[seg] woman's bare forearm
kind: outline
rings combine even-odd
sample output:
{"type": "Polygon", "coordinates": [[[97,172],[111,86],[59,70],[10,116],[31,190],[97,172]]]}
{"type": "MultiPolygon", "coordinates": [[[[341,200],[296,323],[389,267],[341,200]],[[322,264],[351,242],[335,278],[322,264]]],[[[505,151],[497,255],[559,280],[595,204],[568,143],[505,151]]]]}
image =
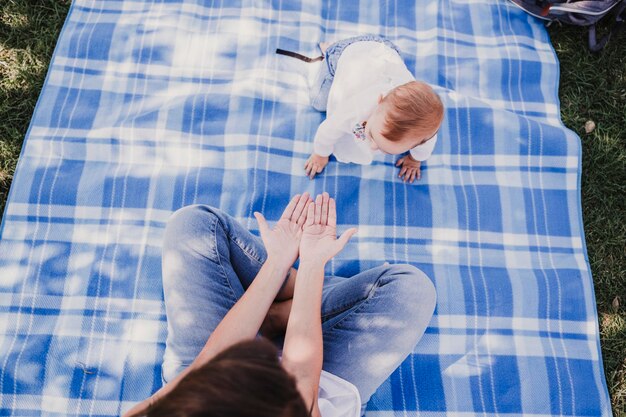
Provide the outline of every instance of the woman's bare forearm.
{"type": "Polygon", "coordinates": [[[241,341],[251,339],[255,337],[266,315],[269,308],[283,284],[285,276],[291,266],[267,260],[250,286],[239,300],[229,311],[210,336],[200,353],[188,367],[149,398],[138,404],[126,413],[124,417],[133,417],[145,414],[151,405],[170,392],[189,372],[205,364],[220,352],[241,341]]]}
{"type": "Polygon", "coordinates": [[[293,300],[285,337],[282,364],[296,379],[300,392],[307,401],[316,399],[323,360],[323,344],[321,322],[321,301],[324,276],[324,264],[320,262],[313,262],[309,263],[301,263],[297,275],[293,300]]]}
{"type": "Polygon", "coordinates": [[[277,262],[268,259],[263,266],[252,283],[243,295],[229,311],[213,332],[197,358],[193,361],[192,366],[202,365],[223,350],[241,341],[251,339],[255,337],[272,303],[280,290],[290,266],[277,262]]]}
{"type": "Polygon", "coordinates": [[[276,297],[275,301],[279,302],[282,301],[288,300],[293,298],[294,291],[295,287],[295,281],[297,270],[292,267],[289,271],[289,275],[276,297]]]}

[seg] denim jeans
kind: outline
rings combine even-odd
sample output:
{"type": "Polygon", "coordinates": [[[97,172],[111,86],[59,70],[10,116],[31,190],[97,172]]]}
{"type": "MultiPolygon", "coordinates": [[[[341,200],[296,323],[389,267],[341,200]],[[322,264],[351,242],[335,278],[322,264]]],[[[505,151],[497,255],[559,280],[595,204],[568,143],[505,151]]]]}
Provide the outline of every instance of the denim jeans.
{"type": "MultiPolygon", "coordinates": [[[[166,228],[163,247],[163,283],[168,329],[163,368],[163,381],[170,380],[192,362],[205,344],[211,333],[252,282],[266,259],[266,252],[260,238],[252,234],[230,216],[214,208],[202,204],[181,208],[171,217],[166,228]]],[[[376,390],[411,352],[423,334],[431,318],[435,304],[435,288],[426,275],[413,266],[385,264],[348,278],[325,276],[322,300],[323,356],[323,369],[352,383],[358,388],[364,406],[376,390]]]]}
{"type": "Polygon", "coordinates": [[[315,109],[321,112],[326,111],[329,92],[333,81],[339,58],[346,47],[356,42],[370,41],[381,42],[400,53],[398,48],[390,41],[378,35],[362,35],[338,41],[330,45],[325,52],[324,59],[321,63],[319,72],[310,90],[311,104],[315,109]]]}

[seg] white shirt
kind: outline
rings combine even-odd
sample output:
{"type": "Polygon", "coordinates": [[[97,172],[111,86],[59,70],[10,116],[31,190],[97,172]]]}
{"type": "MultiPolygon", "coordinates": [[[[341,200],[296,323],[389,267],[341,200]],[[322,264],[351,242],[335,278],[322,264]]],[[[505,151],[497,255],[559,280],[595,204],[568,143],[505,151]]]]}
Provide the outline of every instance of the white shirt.
{"type": "Polygon", "coordinates": [[[360,395],[356,387],[349,382],[337,376],[322,370],[320,377],[318,400],[318,404],[320,411],[322,417],[360,417],[361,402],[360,395]]]}
{"type": "MultiPolygon", "coordinates": [[[[392,89],[415,79],[396,51],[380,42],[371,41],[355,42],[346,47],[338,61],[333,83],[330,88],[327,106],[327,119],[320,124],[314,139],[314,152],[321,156],[328,156],[333,153],[339,162],[350,162],[367,165],[371,163],[376,151],[371,150],[368,140],[361,140],[354,132],[354,128],[367,120],[378,104],[378,98],[380,94],[386,95],[392,89]]],[[[436,136],[410,150],[411,155],[415,160],[424,161],[431,155],[437,140],[436,136]]]]}

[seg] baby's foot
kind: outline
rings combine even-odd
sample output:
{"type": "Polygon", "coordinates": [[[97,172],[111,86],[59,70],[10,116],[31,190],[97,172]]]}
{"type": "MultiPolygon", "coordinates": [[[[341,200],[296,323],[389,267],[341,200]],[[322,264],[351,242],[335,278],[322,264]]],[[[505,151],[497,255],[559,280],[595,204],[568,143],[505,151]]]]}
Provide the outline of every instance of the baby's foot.
{"type": "Polygon", "coordinates": [[[323,54],[325,53],[328,48],[331,44],[330,42],[320,42],[318,45],[318,46],[323,54]]]}

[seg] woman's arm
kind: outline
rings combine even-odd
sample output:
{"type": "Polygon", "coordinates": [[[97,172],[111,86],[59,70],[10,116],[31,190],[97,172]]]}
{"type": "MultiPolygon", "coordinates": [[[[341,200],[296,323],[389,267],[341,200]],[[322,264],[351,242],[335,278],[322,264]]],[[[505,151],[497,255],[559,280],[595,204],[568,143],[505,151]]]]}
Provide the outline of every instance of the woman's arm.
{"type": "Polygon", "coordinates": [[[171,391],[189,372],[205,364],[223,350],[241,341],[255,337],[271,305],[280,289],[288,272],[298,255],[298,247],[302,233],[301,228],[306,219],[307,212],[306,207],[310,200],[307,192],[301,196],[297,195],[292,199],[274,228],[270,229],[264,217],[259,213],[255,213],[260,229],[261,235],[268,254],[268,258],[251,284],[244,294],[229,311],[209,337],[205,345],[191,364],[175,378],[146,400],[138,404],[125,414],[125,417],[141,416],[145,414],[153,403],[171,391]]]}
{"type": "Polygon", "coordinates": [[[321,299],[324,276],[324,263],[314,262],[305,264],[301,262],[298,271],[294,293],[293,303],[289,317],[285,338],[282,361],[283,367],[294,376],[299,390],[307,405],[313,404],[317,407],[316,399],[318,394],[319,382],[323,359],[323,347],[321,321],[321,299]]]}
{"type": "Polygon", "coordinates": [[[283,283],[290,266],[283,261],[268,258],[255,278],[243,295],[229,311],[212,333],[204,347],[189,367],[194,368],[204,365],[220,352],[233,345],[244,340],[253,339],[257,334],[270,306],[274,300],[283,283]]]}
{"type": "Polygon", "coordinates": [[[260,233],[268,254],[266,261],[248,289],[222,320],[213,332],[202,350],[190,367],[196,367],[204,364],[221,351],[241,341],[254,338],[257,334],[270,306],[276,297],[290,268],[298,257],[298,247],[302,233],[301,228],[306,218],[307,212],[306,207],[309,201],[309,193],[305,193],[301,196],[297,195],[292,199],[274,228],[270,229],[265,219],[261,213],[254,213],[259,223],[260,233]]]}
{"type": "Polygon", "coordinates": [[[195,369],[205,364],[223,350],[241,341],[255,337],[267,312],[283,282],[285,276],[289,269],[283,262],[278,262],[268,259],[265,263],[248,289],[235,305],[231,309],[210,336],[202,350],[190,365],[182,372],[147,399],[138,404],[126,413],[124,417],[144,416],[153,404],[173,390],[182,379],[195,369]]]}
{"type": "Polygon", "coordinates": [[[286,332],[282,360],[283,365],[296,379],[299,390],[307,405],[313,404],[314,415],[318,415],[317,398],[323,359],[323,346],[321,322],[321,301],[325,264],[341,250],[357,229],[349,229],[337,240],[336,233],[336,210],[334,201],[325,193],[317,196],[315,204],[310,204],[300,246],[300,264],[296,280],[293,301],[286,332]]]}

